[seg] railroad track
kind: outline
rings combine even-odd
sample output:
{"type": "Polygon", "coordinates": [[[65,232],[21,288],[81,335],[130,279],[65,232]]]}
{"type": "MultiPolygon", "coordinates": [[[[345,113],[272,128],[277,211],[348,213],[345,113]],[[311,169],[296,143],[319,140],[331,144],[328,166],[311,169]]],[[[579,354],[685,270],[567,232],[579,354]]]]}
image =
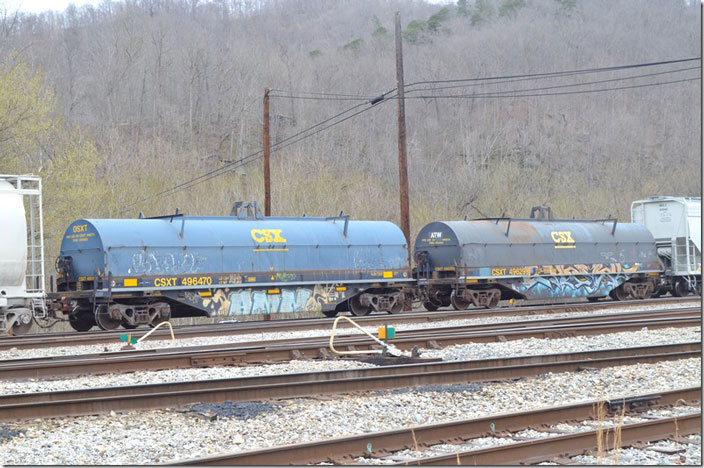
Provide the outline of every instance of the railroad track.
{"type": "MultiPolygon", "coordinates": [[[[329,351],[329,337],[313,337],[292,339],[178,348],[166,348],[43,358],[20,359],[0,361],[0,379],[45,378],[84,374],[130,372],[134,371],[249,364],[297,359],[328,359],[336,357],[329,351]]],[[[402,335],[393,341],[393,345],[402,350],[411,350],[415,348],[438,348],[456,344],[507,341],[531,337],[546,338],[555,338],[639,330],[645,327],[650,329],[676,327],[696,326],[701,324],[701,310],[696,308],[643,313],[629,313],[606,316],[554,319],[543,321],[516,322],[507,324],[488,324],[403,331],[402,335]]],[[[359,334],[336,337],[335,344],[336,349],[353,350],[377,350],[381,347],[366,336],[359,334]]]]}
{"type": "MultiPolygon", "coordinates": [[[[598,447],[597,440],[599,431],[595,430],[561,436],[479,450],[470,451],[449,455],[415,459],[414,463],[420,465],[435,465],[446,466],[452,463],[463,465],[509,465],[538,463],[558,457],[572,456],[581,454],[587,451],[596,451],[598,447]]],[[[618,446],[622,447],[645,441],[657,441],[683,435],[700,433],[702,424],[701,412],[688,415],[661,419],[639,423],[622,425],[620,429],[618,446]]],[[[606,447],[614,447],[613,433],[608,433],[604,442],[606,447]]]]}
{"type": "MultiPolygon", "coordinates": [[[[459,319],[467,319],[500,316],[534,315],[541,314],[580,312],[615,308],[627,306],[644,306],[678,304],[701,304],[701,296],[681,298],[663,298],[631,301],[579,302],[547,306],[541,305],[506,307],[493,309],[445,310],[433,312],[408,312],[392,315],[387,314],[353,318],[362,325],[371,326],[404,323],[423,323],[459,319]]],[[[333,320],[329,318],[307,318],[266,321],[254,321],[175,327],[175,332],[182,338],[233,335],[267,332],[312,330],[329,327],[333,320]]],[[[16,337],[4,336],[0,337],[0,350],[37,348],[97,344],[118,340],[119,335],[130,333],[138,339],[151,329],[143,329],[127,330],[121,329],[113,331],[44,333],[16,337]]],[[[168,330],[158,330],[151,335],[149,339],[166,339],[170,336],[168,330]]]]}
{"type": "MultiPolygon", "coordinates": [[[[347,464],[354,463],[358,457],[375,458],[386,458],[391,452],[435,445],[449,441],[461,442],[490,434],[488,427],[498,434],[572,421],[582,421],[596,418],[595,410],[600,401],[590,401],[583,403],[566,405],[522,412],[493,415],[486,417],[450,422],[313,442],[288,445],[258,450],[244,451],[173,462],[172,465],[301,465],[322,463],[347,464]]],[[[554,437],[547,439],[515,444],[459,454],[461,464],[478,465],[518,464],[537,463],[568,455],[576,455],[588,450],[596,450],[596,431],[583,433],[554,437]]],[[[701,431],[701,413],[687,417],[678,417],[676,422],[671,418],[633,427],[623,426],[621,446],[632,444],[636,441],[665,439],[674,436],[695,433],[701,431]]],[[[611,413],[619,413],[621,407],[626,406],[628,415],[646,408],[701,402],[702,390],[700,386],[664,392],[607,400],[606,407],[611,413]]],[[[457,453],[449,457],[438,457],[409,461],[404,464],[434,464],[458,465],[457,453]]],[[[613,448],[613,441],[606,439],[606,445],[613,448]]]]}
{"type": "Polygon", "coordinates": [[[681,344],[533,356],[465,361],[437,362],[294,374],[114,387],[0,396],[0,420],[29,419],[106,413],[112,411],[120,411],[175,407],[196,403],[220,403],[227,400],[236,402],[303,397],[324,394],[332,394],[411,387],[421,385],[435,385],[513,379],[548,373],[572,372],[608,367],[694,358],[701,356],[701,341],[681,344]]]}

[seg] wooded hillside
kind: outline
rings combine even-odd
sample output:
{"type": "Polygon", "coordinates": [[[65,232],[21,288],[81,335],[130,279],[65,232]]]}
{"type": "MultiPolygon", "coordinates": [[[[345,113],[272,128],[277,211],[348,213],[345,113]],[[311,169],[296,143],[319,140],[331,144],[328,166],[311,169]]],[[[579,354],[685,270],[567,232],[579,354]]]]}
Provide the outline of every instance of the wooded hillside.
{"type": "Polygon", "coordinates": [[[701,56],[701,9],[698,2],[622,0],[462,0],[445,6],[412,0],[196,0],[103,1],[99,7],[70,8],[62,14],[24,15],[6,11],[0,22],[0,173],[31,172],[44,176],[48,256],[55,255],[63,229],[76,217],[107,217],[167,214],[177,207],[189,214],[228,214],[233,201],[257,199],[263,204],[262,159],[246,157],[262,149],[262,91],[272,87],[272,145],[281,142],[272,156],[272,212],[278,215],[335,215],[342,210],[356,218],[399,220],[395,92],[373,107],[367,100],[395,88],[394,12],[400,10],[403,23],[412,236],[429,220],[502,215],[526,216],[532,205],[549,204],[558,217],[616,217],[629,220],[630,201],[653,195],[699,196],[701,191],[701,61],[546,76],[531,75],[687,59],[701,56]],[[358,106],[312,131],[322,130],[302,140],[287,139],[354,106],[358,106]],[[166,190],[222,167],[222,174],[172,192],[166,190]],[[324,129],[360,110],[361,114],[324,129]]]}

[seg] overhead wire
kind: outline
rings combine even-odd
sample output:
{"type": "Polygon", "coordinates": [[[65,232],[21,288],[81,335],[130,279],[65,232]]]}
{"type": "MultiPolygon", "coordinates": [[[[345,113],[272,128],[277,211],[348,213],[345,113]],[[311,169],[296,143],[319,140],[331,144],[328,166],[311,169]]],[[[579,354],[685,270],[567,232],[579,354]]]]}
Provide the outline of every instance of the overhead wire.
{"type": "MultiPolygon", "coordinates": [[[[463,78],[442,80],[425,80],[404,84],[405,93],[419,92],[412,87],[427,84],[465,83],[469,84],[444,87],[424,88],[420,89],[449,89],[458,87],[490,85],[538,79],[545,79],[594,73],[599,73],[658,66],[702,60],[700,56],[687,58],[653,62],[647,62],[606,67],[596,67],[592,68],[527,74],[505,75],[486,77],[463,78]]],[[[278,89],[272,89],[271,93],[282,93],[272,95],[272,97],[307,100],[365,100],[372,98],[367,95],[304,91],[289,91],[278,89]]],[[[392,88],[388,93],[395,92],[397,88],[392,88]]]]}
{"type": "Polygon", "coordinates": [[[576,74],[597,73],[620,70],[656,66],[701,60],[701,57],[690,57],[690,58],[653,62],[614,66],[572,70],[552,72],[546,72],[529,74],[509,75],[490,77],[482,77],[438,80],[427,80],[414,82],[404,85],[406,88],[423,84],[439,84],[446,83],[467,82],[486,81],[502,79],[525,78],[532,78],[549,77],[576,74]]]}
{"type": "MultiPolygon", "coordinates": [[[[271,90],[270,97],[297,99],[330,100],[356,100],[363,101],[314,125],[287,137],[271,145],[271,151],[277,151],[304,140],[378,106],[376,104],[399,98],[397,94],[386,97],[398,89],[393,88],[376,97],[338,93],[300,92],[296,96],[283,90],[271,90]],[[339,118],[353,111],[366,104],[372,104],[341,119],[339,118]],[[306,93],[311,96],[301,96],[306,93]]],[[[415,82],[405,85],[407,93],[492,84],[569,76],[648,67],[701,60],[701,56],[683,59],[616,66],[554,72],[445,80],[428,80],[415,82]],[[408,88],[425,84],[443,84],[446,83],[472,83],[455,86],[412,89],[408,88]]],[[[496,91],[478,94],[460,95],[433,95],[405,96],[406,99],[479,99],[509,97],[532,97],[590,93],[664,85],[697,80],[701,77],[646,84],[609,88],[548,93],[522,94],[550,90],[628,80],[698,69],[699,67],[688,68],[582,83],[577,83],[519,90],[496,91]]],[[[230,162],[223,166],[181,183],[131,204],[130,208],[138,204],[159,196],[169,195],[181,190],[191,188],[263,157],[263,150],[259,150],[237,160],[230,162]]]]}
{"type": "MultiPolygon", "coordinates": [[[[216,169],[205,173],[199,176],[188,180],[150,196],[137,201],[129,206],[130,208],[138,204],[160,196],[170,195],[178,191],[190,188],[212,179],[263,157],[263,150],[258,150],[250,154],[216,169]]],[[[319,133],[354,117],[370,109],[378,107],[375,103],[337,121],[333,121],[369,102],[366,102],[355,105],[316,124],[287,137],[271,145],[271,151],[277,151],[319,133]],[[313,130],[315,132],[305,135],[313,130]],[[331,121],[329,125],[323,126],[331,121]],[[290,141],[298,137],[295,141],[290,141]]],[[[388,91],[384,95],[392,92],[388,91]]]]}
{"type": "Polygon", "coordinates": [[[310,96],[288,95],[270,94],[270,97],[284,98],[300,100],[310,100],[333,101],[362,101],[367,102],[371,97],[360,97],[356,98],[348,97],[332,97],[310,96]]]}
{"type": "MultiPolygon", "coordinates": [[[[463,84],[458,85],[421,88],[406,90],[406,93],[412,93],[424,91],[433,91],[471,87],[486,86],[500,84],[513,83],[531,80],[536,78],[522,78],[518,79],[510,79],[485,83],[486,82],[463,84]]],[[[625,80],[635,78],[654,76],[691,70],[697,70],[701,67],[690,67],[681,69],[663,71],[640,75],[634,75],[611,79],[612,80],[625,80]]],[[[541,79],[558,77],[562,78],[566,76],[576,76],[582,73],[576,73],[569,75],[558,75],[546,77],[541,77],[541,79]]],[[[580,83],[581,84],[590,84],[611,81],[609,80],[597,80],[599,81],[580,83]]]]}
{"type": "Polygon", "coordinates": [[[409,97],[409,99],[440,99],[444,98],[463,99],[484,99],[505,98],[528,97],[553,96],[563,95],[586,94],[618,90],[633,89],[657,86],[680,83],[700,80],[702,76],[698,76],[692,78],[662,82],[633,85],[618,87],[587,90],[570,91],[549,93],[521,94],[497,94],[475,95],[457,95],[447,96],[441,95],[437,96],[419,96],[409,97]]]}
{"type": "MultiPolygon", "coordinates": [[[[457,98],[476,98],[499,97],[504,95],[513,96],[520,96],[520,93],[579,87],[615,82],[620,81],[637,79],[695,70],[699,70],[699,67],[689,67],[689,68],[637,75],[578,83],[573,83],[532,88],[498,91],[491,91],[483,93],[464,94],[434,95],[408,96],[409,99],[457,98]]],[[[661,82],[661,84],[669,84],[673,82],[680,82],[684,80],[677,80],[670,82],[661,82]]],[[[422,90],[427,91],[434,91],[437,89],[430,88],[422,90]]],[[[619,87],[614,89],[630,89],[627,87],[619,87]]],[[[580,90],[580,92],[586,92],[591,90],[580,90]]],[[[576,94],[576,92],[570,94],[576,94]]]]}
{"type": "MultiPolygon", "coordinates": [[[[289,141],[296,135],[288,137],[272,145],[270,151],[275,152],[301,141],[339,124],[356,116],[373,108],[368,106],[338,121],[333,122],[326,126],[322,127],[310,134],[302,135],[305,131],[297,133],[301,137],[293,141],[289,141]]],[[[215,173],[202,180],[195,181],[177,190],[189,188],[212,179],[221,175],[241,167],[264,157],[263,150],[259,150],[232,163],[215,173]]],[[[305,130],[309,132],[312,127],[305,130]]]]}
{"type": "MultiPolygon", "coordinates": [[[[343,97],[366,98],[371,98],[372,96],[361,95],[357,94],[346,94],[336,93],[316,92],[304,91],[300,91],[295,94],[306,94],[322,96],[343,97]]],[[[285,90],[275,89],[271,89],[269,93],[273,93],[277,92],[286,94],[282,97],[289,97],[289,91],[285,90]]]]}

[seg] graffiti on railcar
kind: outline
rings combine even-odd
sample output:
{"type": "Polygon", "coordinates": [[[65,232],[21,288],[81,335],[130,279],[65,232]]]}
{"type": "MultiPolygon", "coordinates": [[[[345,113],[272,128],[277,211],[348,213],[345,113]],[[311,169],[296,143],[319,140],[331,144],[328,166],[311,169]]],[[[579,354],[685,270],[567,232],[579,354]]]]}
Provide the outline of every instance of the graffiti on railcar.
{"type": "Polygon", "coordinates": [[[132,266],[128,270],[128,274],[135,275],[176,274],[185,274],[196,273],[200,271],[199,266],[205,263],[207,259],[203,257],[189,253],[167,253],[142,252],[133,254],[132,259],[132,266]]]}
{"type": "Polygon", "coordinates": [[[484,268],[475,271],[469,270],[468,274],[472,276],[481,276],[485,275],[498,276],[560,276],[583,275],[620,274],[629,274],[637,272],[643,269],[657,269],[658,265],[647,265],[636,263],[631,265],[619,263],[610,263],[606,264],[538,265],[484,268]]]}
{"type": "Polygon", "coordinates": [[[337,304],[345,299],[345,291],[337,284],[331,285],[316,285],[312,287],[300,287],[260,289],[221,288],[213,292],[211,296],[201,297],[201,293],[189,291],[184,294],[185,301],[208,311],[210,316],[245,315],[284,313],[315,312],[321,312],[324,305],[337,304]]]}
{"type": "Polygon", "coordinates": [[[246,315],[301,312],[316,309],[309,306],[309,300],[313,294],[311,289],[299,287],[300,288],[279,288],[277,293],[271,294],[266,290],[262,290],[242,289],[231,292],[229,296],[230,300],[229,308],[220,310],[220,315],[246,315]]]}
{"type": "Polygon", "coordinates": [[[563,265],[546,265],[531,267],[535,269],[536,275],[582,275],[632,273],[639,271],[639,265],[635,264],[631,265],[619,263],[611,263],[607,264],[593,264],[589,265],[585,264],[563,265]]]}
{"type": "Polygon", "coordinates": [[[613,289],[630,279],[630,275],[622,273],[614,274],[605,273],[601,274],[579,274],[568,276],[551,276],[535,277],[510,285],[513,289],[529,298],[575,297],[599,296],[605,296],[613,289]]]}

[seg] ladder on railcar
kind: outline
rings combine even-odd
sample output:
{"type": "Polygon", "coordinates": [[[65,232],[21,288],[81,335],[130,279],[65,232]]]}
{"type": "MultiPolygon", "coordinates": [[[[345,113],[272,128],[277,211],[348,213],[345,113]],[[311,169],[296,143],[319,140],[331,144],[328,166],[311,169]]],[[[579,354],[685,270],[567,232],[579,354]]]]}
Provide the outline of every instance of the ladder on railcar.
{"type": "Polygon", "coordinates": [[[0,175],[0,179],[5,180],[14,186],[18,194],[22,195],[25,209],[27,224],[27,266],[25,279],[26,283],[26,297],[31,300],[35,318],[46,318],[47,313],[44,299],[45,291],[45,278],[43,220],[42,197],[42,187],[41,178],[29,175],[0,175]]]}

